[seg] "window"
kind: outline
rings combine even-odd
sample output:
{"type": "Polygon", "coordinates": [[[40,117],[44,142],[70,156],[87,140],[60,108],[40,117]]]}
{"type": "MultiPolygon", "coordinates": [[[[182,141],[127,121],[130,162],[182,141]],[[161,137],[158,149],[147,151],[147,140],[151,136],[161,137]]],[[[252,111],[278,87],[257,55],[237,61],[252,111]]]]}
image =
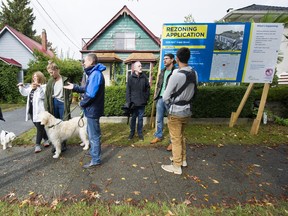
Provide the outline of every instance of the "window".
{"type": "Polygon", "coordinates": [[[114,41],[115,45],[115,49],[118,50],[135,50],[135,33],[129,32],[118,32],[120,33],[115,33],[115,39],[114,41]]]}

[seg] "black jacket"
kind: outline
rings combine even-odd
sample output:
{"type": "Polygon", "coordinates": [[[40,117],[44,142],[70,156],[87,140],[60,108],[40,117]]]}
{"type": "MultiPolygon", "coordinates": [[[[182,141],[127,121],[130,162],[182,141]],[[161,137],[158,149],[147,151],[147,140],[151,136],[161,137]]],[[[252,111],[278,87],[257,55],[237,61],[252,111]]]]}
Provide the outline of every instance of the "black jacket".
{"type": "MultiPolygon", "coordinates": [[[[154,100],[158,100],[160,96],[160,91],[161,93],[162,86],[164,82],[164,76],[166,69],[165,67],[164,69],[162,69],[159,75],[158,83],[157,84],[156,91],[155,95],[154,100]]],[[[168,75],[166,84],[165,89],[166,89],[169,79],[174,69],[176,69],[174,65],[171,70],[171,73],[168,75]]]]}
{"type": "Polygon", "coordinates": [[[130,104],[131,102],[134,103],[135,106],[143,106],[147,105],[148,99],[149,101],[150,91],[150,87],[149,82],[147,77],[144,73],[140,73],[138,77],[134,72],[128,77],[128,80],[126,88],[126,103],[130,104]]]}

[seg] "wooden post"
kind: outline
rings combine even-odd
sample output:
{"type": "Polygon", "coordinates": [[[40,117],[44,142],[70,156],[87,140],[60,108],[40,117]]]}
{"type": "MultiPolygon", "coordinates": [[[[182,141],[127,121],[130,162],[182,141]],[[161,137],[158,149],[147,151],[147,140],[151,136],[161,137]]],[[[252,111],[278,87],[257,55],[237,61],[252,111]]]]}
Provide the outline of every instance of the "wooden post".
{"type": "Polygon", "coordinates": [[[248,98],[253,88],[254,83],[250,83],[246,91],[238,108],[236,112],[232,112],[231,115],[229,126],[229,127],[233,127],[235,125],[238,118],[248,98]]]}
{"type": "MultiPolygon", "coordinates": [[[[155,100],[154,100],[156,92],[157,86],[159,80],[159,76],[161,71],[161,63],[162,49],[160,49],[160,53],[159,64],[157,75],[155,87],[154,92],[152,107],[150,121],[150,126],[153,128],[155,128],[155,119],[154,115],[155,111],[155,100]]],[[[162,46],[162,39],[161,41],[161,48],[162,46]]]]}
{"type": "Polygon", "coordinates": [[[256,118],[253,123],[250,133],[250,134],[254,135],[258,134],[259,127],[262,117],[266,102],[270,86],[270,84],[265,82],[262,94],[258,111],[256,118]]]}

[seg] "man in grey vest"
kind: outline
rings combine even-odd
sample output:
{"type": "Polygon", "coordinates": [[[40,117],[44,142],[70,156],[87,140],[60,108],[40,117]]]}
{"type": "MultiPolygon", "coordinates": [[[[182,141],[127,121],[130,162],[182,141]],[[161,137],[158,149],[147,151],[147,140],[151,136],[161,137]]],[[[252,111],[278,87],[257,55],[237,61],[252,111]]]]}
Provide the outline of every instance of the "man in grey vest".
{"type": "Polygon", "coordinates": [[[177,51],[176,60],[179,66],[179,69],[174,70],[170,78],[166,89],[164,93],[163,98],[164,102],[168,105],[169,109],[168,114],[168,124],[169,132],[172,143],[172,157],[169,158],[173,163],[169,165],[163,165],[161,166],[165,171],[174,173],[175,174],[182,174],[182,165],[183,167],[187,166],[186,155],[186,146],[185,142],[184,133],[185,126],[187,122],[191,116],[191,111],[190,104],[196,88],[197,76],[196,72],[189,66],[188,67],[188,62],[190,58],[190,52],[189,48],[182,47],[177,51]]]}

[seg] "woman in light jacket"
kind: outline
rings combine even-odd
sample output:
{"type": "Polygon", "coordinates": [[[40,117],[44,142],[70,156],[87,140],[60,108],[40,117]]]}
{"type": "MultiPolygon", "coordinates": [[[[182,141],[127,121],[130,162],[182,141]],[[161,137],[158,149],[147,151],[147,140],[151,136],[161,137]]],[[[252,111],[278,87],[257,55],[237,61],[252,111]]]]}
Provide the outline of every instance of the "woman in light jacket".
{"type": "Polygon", "coordinates": [[[24,86],[22,82],[17,85],[19,87],[19,91],[21,95],[27,97],[26,111],[26,115],[25,120],[31,119],[37,130],[36,138],[35,153],[41,152],[41,142],[43,138],[44,140],[43,146],[48,148],[49,144],[49,143],[47,135],[43,125],[41,125],[41,120],[39,116],[39,114],[43,111],[45,111],[44,106],[45,91],[46,87],[45,81],[45,77],[42,72],[38,71],[32,75],[32,82],[29,86],[24,86]]]}

